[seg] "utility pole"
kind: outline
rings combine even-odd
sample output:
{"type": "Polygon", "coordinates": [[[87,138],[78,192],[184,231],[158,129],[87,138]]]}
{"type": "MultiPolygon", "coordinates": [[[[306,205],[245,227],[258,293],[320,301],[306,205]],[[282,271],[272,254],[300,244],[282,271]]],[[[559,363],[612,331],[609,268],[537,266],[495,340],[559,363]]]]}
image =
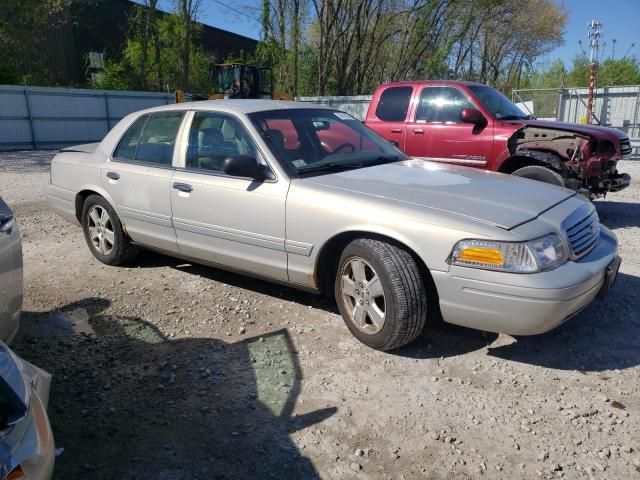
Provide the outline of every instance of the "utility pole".
{"type": "Polygon", "coordinates": [[[586,121],[587,124],[591,124],[593,116],[593,98],[596,79],[596,66],[599,44],[599,40],[603,35],[602,26],[602,22],[597,20],[592,20],[587,24],[588,30],[589,45],[591,49],[589,68],[589,78],[588,101],[586,121]]]}

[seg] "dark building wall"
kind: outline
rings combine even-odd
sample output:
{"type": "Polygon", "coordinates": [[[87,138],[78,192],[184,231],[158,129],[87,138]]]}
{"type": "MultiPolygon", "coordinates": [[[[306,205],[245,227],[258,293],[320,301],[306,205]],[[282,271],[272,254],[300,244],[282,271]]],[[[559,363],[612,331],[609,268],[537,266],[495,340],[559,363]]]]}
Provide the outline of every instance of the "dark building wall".
{"type": "MultiPolygon", "coordinates": [[[[64,85],[81,84],[87,81],[86,59],[89,52],[104,52],[109,59],[118,58],[125,42],[129,19],[138,4],[128,0],[95,0],[88,2],[75,4],[71,22],[62,27],[48,32],[47,37],[46,54],[50,70],[55,73],[58,83],[64,85]]],[[[232,55],[238,55],[242,51],[249,53],[254,51],[257,46],[257,41],[247,37],[206,25],[202,25],[201,35],[196,40],[203,48],[206,53],[214,57],[217,63],[232,55]]]]}

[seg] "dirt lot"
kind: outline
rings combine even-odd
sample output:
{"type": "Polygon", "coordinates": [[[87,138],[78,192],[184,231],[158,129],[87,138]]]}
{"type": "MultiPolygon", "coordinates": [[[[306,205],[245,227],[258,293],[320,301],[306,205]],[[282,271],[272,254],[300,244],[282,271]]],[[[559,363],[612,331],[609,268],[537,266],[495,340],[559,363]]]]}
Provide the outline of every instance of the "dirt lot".
{"type": "MultiPolygon", "coordinates": [[[[430,325],[417,342],[391,354],[370,350],[353,340],[332,303],[312,295],[150,253],[143,254],[130,269],[103,266],[91,257],[80,230],[47,210],[42,189],[48,181],[48,153],[0,153],[0,193],[15,210],[23,235],[25,266],[25,306],[21,333],[13,346],[22,356],[54,374],[49,412],[58,447],[65,448],[57,460],[56,479],[157,479],[266,478],[299,479],[534,478],[640,478],[640,235],[640,184],[596,204],[603,222],[619,235],[623,264],[618,282],[606,301],[598,301],[566,325],[546,335],[522,338],[490,334],[444,325],[430,325]]],[[[640,164],[625,162],[620,167],[640,179],[640,164]]]]}

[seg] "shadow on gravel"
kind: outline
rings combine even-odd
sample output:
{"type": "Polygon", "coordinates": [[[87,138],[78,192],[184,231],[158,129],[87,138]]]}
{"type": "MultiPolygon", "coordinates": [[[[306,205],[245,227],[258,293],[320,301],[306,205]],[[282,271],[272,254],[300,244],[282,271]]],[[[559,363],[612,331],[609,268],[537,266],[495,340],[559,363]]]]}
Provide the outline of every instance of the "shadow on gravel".
{"type": "Polygon", "coordinates": [[[151,324],[141,319],[103,314],[110,302],[99,298],[92,298],[64,307],[60,312],[24,313],[21,335],[14,345],[20,354],[53,374],[49,411],[57,446],[65,449],[57,460],[54,478],[187,480],[204,479],[320,478],[310,461],[298,451],[288,434],[325,420],[336,412],[336,408],[326,408],[296,416],[292,415],[302,376],[295,351],[286,329],[233,344],[206,338],[168,340],[151,324]]]}
{"type": "Polygon", "coordinates": [[[261,294],[279,298],[306,306],[310,305],[328,312],[338,314],[338,310],[334,301],[329,298],[265,280],[254,278],[250,276],[235,273],[214,267],[189,262],[149,251],[142,251],[130,267],[148,268],[169,267],[221,283],[248,290],[261,294]]]}
{"type": "Polygon", "coordinates": [[[445,323],[441,320],[436,320],[428,324],[422,334],[412,343],[387,353],[400,356],[417,359],[444,358],[461,355],[485,348],[496,340],[498,335],[494,333],[484,332],[445,323]]]}
{"type": "Polygon", "coordinates": [[[604,225],[613,230],[620,228],[632,227],[636,227],[640,226],[640,203],[620,202],[604,200],[594,202],[601,221],[604,225]]]}
{"type": "Polygon", "coordinates": [[[640,334],[640,312],[634,299],[640,289],[640,277],[620,273],[614,286],[605,299],[597,300],[584,311],[556,329],[542,335],[523,337],[517,337],[515,342],[509,345],[489,349],[488,354],[503,359],[562,370],[592,371],[596,372],[634,367],[640,364],[640,350],[637,345],[640,334]]]}

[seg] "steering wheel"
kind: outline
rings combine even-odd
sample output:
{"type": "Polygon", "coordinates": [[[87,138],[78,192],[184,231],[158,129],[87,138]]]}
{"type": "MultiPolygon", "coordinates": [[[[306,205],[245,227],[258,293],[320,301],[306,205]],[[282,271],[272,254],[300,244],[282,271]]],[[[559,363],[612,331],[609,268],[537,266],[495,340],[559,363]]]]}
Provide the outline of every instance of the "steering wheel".
{"type": "Polygon", "coordinates": [[[351,152],[355,152],[356,151],[356,147],[351,143],[349,141],[338,146],[332,153],[335,154],[348,147],[352,148],[351,149],[351,152]]]}

